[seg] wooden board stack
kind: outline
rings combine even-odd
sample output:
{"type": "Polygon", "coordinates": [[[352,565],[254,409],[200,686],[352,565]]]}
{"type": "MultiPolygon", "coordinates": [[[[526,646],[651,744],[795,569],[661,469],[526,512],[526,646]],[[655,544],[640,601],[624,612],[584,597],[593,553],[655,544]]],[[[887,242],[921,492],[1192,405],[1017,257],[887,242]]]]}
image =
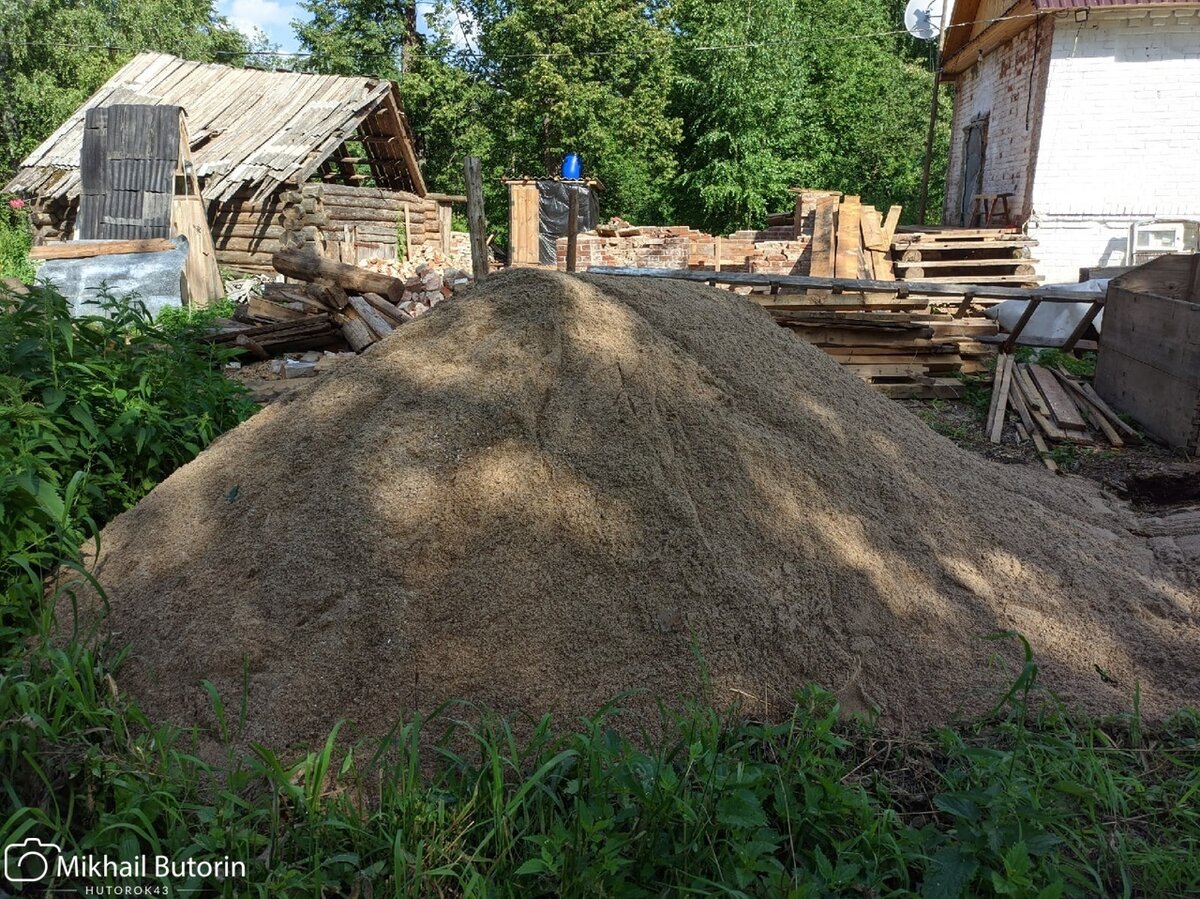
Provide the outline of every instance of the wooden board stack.
{"type": "Polygon", "coordinates": [[[1050,368],[1030,363],[1017,363],[1013,355],[1001,354],[997,358],[992,400],[986,427],[991,442],[1000,444],[1007,412],[1011,409],[1018,419],[1015,426],[1019,440],[1031,440],[1049,470],[1057,472],[1058,468],[1052,457],[1049,443],[1120,447],[1140,439],[1138,432],[1118,417],[1088,382],[1072,376],[1062,368],[1050,368]]]}
{"type": "Polygon", "coordinates": [[[885,218],[873,206],[861,204],[860,196],[848,195],[841,198],[833,195],[817,200],[815,205],[811,254],[810,274],[817,277],[833,277],[892,281],[895,275],[889,253],[899,221],[901,206],[891,206],[885,218]]]}
{"type": "MultiPolygon", "coordinates": [[[[428,309],[450,291],[443,284],[438,291],[425,291],[419,295],[431,297],[428,305],[404,297],[413,295],[408,282],[387,274],[298,251],[280,251],[272,257],[277,271],[302,283],[266,283],[261,297],[251,296],[239,314],[242,324],[232,323],[208,338],[214,343],[238,347],[262,360],[281,353],[346,345],[358,353],[428,309]]],[[[420,287],[422,278],[443,280],[437,272],[413,278],[420,287]]]]}
{"type": "Polygon", "coordinates": [[[901,279],[940,283],[990,285],[1036,286],[1042,279],[1036,272],[1032,249],[1038,243],[1014,229],[979,229],[909,226],[899,228],[889,244],[901,279]]]}
{"type": "Polygon", "coordinates": [[[997,333],[997,323],[985,318],[954,318],[950,315],[921,312],[834,312],[821,310],[785,311],[772,309],[771,313],[777,322],[820,349],[885,395],[897,399],[922,398],[953,398],[961,396],[963,386],[958,374],[988,371],[987,359],[995,354],[995,346],[978,341],[978,337],[997,333]]]}

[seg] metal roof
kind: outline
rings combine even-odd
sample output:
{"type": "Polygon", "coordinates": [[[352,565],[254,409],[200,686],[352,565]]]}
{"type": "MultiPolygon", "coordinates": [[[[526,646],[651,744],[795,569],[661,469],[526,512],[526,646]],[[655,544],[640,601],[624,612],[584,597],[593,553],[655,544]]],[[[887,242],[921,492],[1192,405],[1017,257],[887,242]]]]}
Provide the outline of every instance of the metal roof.
{"type": "Polygon", "coordinates": [[[259,200],[271,194],[283,183],[306,181],[347,139],[354,139],[365,119],[371,118],[373,135],[367,145],[376,179],[423,196],[426,191],[395,85],[385,79],[255,70],[185,60],[163,53],[146,52],[136,55],[28,157],[5,191],[52,198],[77,196],[80,190],[80,159],[86,110],[118,104],[177,105],[186,112],[196,173],[203,179],[206,200],[225,201],[246,187],[259,200]]]}

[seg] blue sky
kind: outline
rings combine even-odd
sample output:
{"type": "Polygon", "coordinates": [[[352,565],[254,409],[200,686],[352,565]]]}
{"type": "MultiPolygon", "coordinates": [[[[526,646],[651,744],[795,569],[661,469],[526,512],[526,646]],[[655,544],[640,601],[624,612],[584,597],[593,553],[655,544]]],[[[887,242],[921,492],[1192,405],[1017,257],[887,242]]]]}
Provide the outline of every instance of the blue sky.
{"type": "MultiPolygon", "coordinates": [[[[292,52],[298,49],[296,38],[290,24],[292,20],[307,18],[298,0],[218,0],[217,5],[219,12],[228,18],[240,30],[249,34],[255,27],[264,31],[272,43],[279,44],[282,50],[292,52]]],[[[424,14],[433,3],[418,3],[420,27],[424,27],[424,14]]]]}

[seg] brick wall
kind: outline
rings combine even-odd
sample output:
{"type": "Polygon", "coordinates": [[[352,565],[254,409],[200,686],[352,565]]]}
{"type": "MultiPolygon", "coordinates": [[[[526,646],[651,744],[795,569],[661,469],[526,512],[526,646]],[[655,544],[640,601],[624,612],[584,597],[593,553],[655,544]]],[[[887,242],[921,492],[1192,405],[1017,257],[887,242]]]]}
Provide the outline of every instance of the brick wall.
{"type": "MultiPolygon", "coordinates": [[[[675,227],[641,227],[638,234],[625,236],[602,236],[589,232],[578,235],[576,269],[581,272],[596,266],[713,270],[719,250],[722,270],[777,274],[805,274],[809,272],[811,236],[802,234],[799,239],[790,239],[793,228],[773,228],[762,231],[743,231],[719,238],[681,226],[675,227]]],[[[556,240],[556,262],[558,270],[566,270],[566,237],[556,240]]]]}
{"type": "Polygon", "coordinates": [[[1053,16],[1044,16],[1011,40],[992,51],[957,79],[943,219],[947,224],[963,224],[961,204],[964,160],[965,129],[973,122],[986,118],[987,132],[983,171],[982,193],[1014,193],[1009,201],[1012,218],[1017,223],[1027,216],[1032,163],[1037,151],[1041,103],[1050,61],[1054,24],[1053,16]]]}
{"type": "MultiPolygon", "coordinates": [[[[580,272],[596,266],[683,269],[688,267],[691,243],[685,229],[655,228],[639,228],[639,235],[604,237],[588,232],[578,234],[576,267],[580,272]]],[[[566,270],[567,237],[556,240],[556,268],[566,270]]]]}
{"type": "Polygon", "coordinates": [[[1200,28],[1200,5],[1186,8],[1141,7],[1109,11],[1093,10],[1086,22],[1060,21],[1054,33],[1038,162],[1033,186],[1031,232],[1039,240],[1038,257],[1047,280],[1076,280],[1079,266],[1125,264],[1130,224],[1155,218],[1200,218],[1200,28]]]}

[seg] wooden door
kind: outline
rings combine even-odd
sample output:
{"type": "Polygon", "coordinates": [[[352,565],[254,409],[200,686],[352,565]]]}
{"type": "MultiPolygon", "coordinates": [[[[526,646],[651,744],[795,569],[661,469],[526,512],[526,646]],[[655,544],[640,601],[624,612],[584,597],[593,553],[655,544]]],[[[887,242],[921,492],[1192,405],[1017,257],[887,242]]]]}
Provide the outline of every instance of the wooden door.
{"type": "Polygon", "coordinates": [[[540,195],[536,183],[511,182],[509,186],[510,194],[510,219],[509,223],[510,265],[537,265],[539,260],[540,195]]]}
{"type": "Polygon", "coordinates": [[[975,225],[971,220],[975,196],[982,192],[984,159],[986,146],[987,124],[986,119],[971,123],[964,131],[963,175],[962,180],[959,221],[963,225],[969,227],[975,225]]]}

